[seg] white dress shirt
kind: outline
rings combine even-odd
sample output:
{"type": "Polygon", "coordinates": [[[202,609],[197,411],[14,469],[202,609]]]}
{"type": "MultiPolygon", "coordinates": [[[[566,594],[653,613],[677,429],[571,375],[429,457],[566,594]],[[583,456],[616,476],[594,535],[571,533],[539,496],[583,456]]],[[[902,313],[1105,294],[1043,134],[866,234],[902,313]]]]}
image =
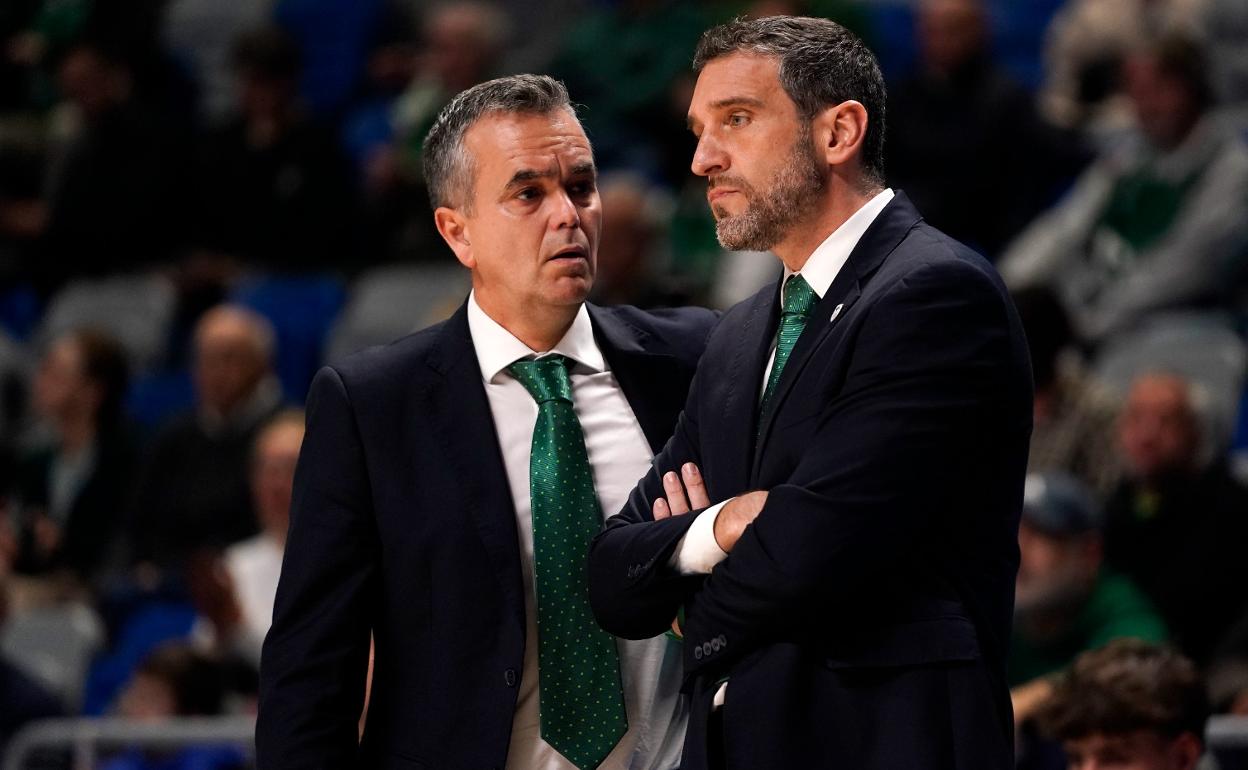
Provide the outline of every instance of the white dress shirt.
{"type": "MultiPolygon", "coordinates": [[[[551,351],[533,351],[483,311],[473,294],[468,301],[468,321],[516,510],[524,588],[527,633],[523,671],[506,767],[510,770],[574,770],[574,766],[540,738],[538,647],[535,608],[530,482],[530,453],[538,406],[526,389],[505,370],[516,360],[560,353],[575,362],[570,373],[574,408],[583,429],[590,466],[604,517],[620,511],[638,480],[649,470],[653,456],[639,423],[595,341],[588,312],[583,305],[567,333],[551,351]]],[[[603,770],[670,770],[679,764],[687,716],[678,688],[681,680],[681,643],[661,636],[641,641],[617,640],[629,730],[599,768],[603,770]]]]}
{"type": "MultiPolygon", "coordinates": [[[[868,228],[893,198],[895,193],[890,189],[884,189],[865,204],[822,242],[810,256],[799,272],[808,283],[819,300],[824,296],[868,228]]],[[[714,536],[714,523],[719,512],[731,499],[709,506],[695,520],[678,545],[670,564],[684,574],[709,574],[715,565],[723,561],[729,555],[720,548],[714,536]]],[[[760,402],[774,364],[776,343],[773,338],[768,363],[765,370],[759,395],[760,402]]],[[[713,702],[715,706],[723,705],[727,683],[717,691],[713,702]]],[[[794,273],[786,267],[781,286],[794,273]]]]}

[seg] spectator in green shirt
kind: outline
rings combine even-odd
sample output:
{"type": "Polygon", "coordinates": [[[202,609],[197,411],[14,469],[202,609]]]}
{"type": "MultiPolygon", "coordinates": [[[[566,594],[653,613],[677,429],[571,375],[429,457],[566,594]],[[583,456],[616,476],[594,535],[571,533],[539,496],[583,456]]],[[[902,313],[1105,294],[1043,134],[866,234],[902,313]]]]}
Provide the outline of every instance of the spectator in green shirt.
{"type": "Polygon", "coordinates": [[[1166,640],[1166,628],[1155,608],[1129,578],[1103,567],[1101,530],[1104,514],[1085,487],[1068,474],[1033,474],[1027,478],[1019,536],[1020,566],[1016,586],[1015,622],[1008,669],[1017,722],[1024,723],[1052,691],[1047,676],[1069,665],[1080,652],[1102,646],[1115,638],[1129,637],[1158,642],[1166,640]]]}

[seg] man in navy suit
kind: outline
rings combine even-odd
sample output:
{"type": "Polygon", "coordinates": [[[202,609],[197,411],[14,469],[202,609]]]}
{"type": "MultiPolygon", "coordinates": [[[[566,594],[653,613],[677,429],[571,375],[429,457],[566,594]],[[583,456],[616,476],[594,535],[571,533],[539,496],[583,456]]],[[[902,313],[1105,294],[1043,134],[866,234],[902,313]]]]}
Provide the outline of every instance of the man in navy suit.
{"type": "Polygon", "coordinates": [[[619,509],[672,430],[715,316],[702,309],[651,315],[631,308],[604,309],[585,304],[594,274],[601,216],[592,151],[560,82],[526,74],[487,82],[461,93],[442,111],[424,146],[426,175],[438,230],[472,275],[473,293],[449,321],[320,370],[309,395],[307,432],[296,475],[289,535],[273,620],[263,653],[256,751],[261,768],[539,768],[543,770],[675,768],[681,752],[686,712],[679,694],[681,644],[656,632],[643,641],[618,641],[595,625],[588,603],[587,547],[606,514],[619,509]],[[376,643],[371,695],[363,735],[357,740],[371,635],[376,643]]]}
{"type": "Polygon", "coordinates": [[[924,223],[909,201],[883,184],[884,85],[874,57],[861,41],[832,21],[772,16],[708,30],[699,46],[689,124],[698,141],[692,170],[705,178],[721,244],[732,249],[772,250],[784,264],[784,278],[727,312],[708,343],[676,431],[624,508],[593,542],[590,559],[591,601],[602,627],[625,638],[642,638],[663,630],[683,608],[684,672],[693,699],[683,767],[896,769],[1013,768],[1011,713],[1004,673],[1017,559],[1016,539],[1032,411],[1030,368],[1019,320],[997,275],[983,258],[924,223]]]}

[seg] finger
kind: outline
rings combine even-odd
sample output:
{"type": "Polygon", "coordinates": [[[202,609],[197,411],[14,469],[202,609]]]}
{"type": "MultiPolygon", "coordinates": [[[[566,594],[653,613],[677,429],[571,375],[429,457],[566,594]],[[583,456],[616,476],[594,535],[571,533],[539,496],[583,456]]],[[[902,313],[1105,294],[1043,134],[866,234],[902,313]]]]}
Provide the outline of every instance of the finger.
{"type": "Polygon", "coordinates": [[[663,484],[668,504],[673,515],[680,515],[686,513],[690,510],[680,478],[675,472],[671,471],[665,474],[663,478],[663,484]]]}
{"type": "Polygon", "coordinates": [[[652,511],[654,520],[659,520],[667,518],[671,516],[671,512],[668,506],[667,501],[663,498],[658,498],[654,503],[652,511]]]}
{"type": "Polygon", "coordinates": [[[686,463],[682,468],[682,476],[688,496],[688,501],[692,509],[700,509],[708,507],[710,503],[709,496],[705,486],[703,478],[697,465],[693,463],[686,463]]]}
{"type": "Polygon", "coordinates": [[[681,628],[679,623],[679,619],[673,619],[671,624],[671,628],[674,634],[679,638],[683,638],[683,632],[681,628]]]}

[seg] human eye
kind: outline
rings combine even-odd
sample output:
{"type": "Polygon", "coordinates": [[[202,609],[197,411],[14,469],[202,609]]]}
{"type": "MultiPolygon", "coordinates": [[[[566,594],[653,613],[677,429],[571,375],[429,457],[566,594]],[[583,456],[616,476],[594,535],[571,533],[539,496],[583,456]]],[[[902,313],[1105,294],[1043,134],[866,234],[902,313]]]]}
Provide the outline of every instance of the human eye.
{"type": "Polygon", "coordinates": [[[750,117],[747,113],[741,112],[735,112],[729,114],[725,120],[726,125],[733,128],[738,128],[746,126],[750,123],[750,117]]]}
{"type": "Polygon", "coordinates": [[[533,201],[540,197],[540,191],[538,188],[531,186],[527,186],[519,189],[515,195],[516,199],[523,201],[533,201]]]}
{"type": "Polygon", "coordinates": [[[573,182],[569,186],[569,191],[572,195],[581,196],[586,196],[592,194],[596,189],[596,182],[591,179],[587,179],[573,182]]]}

